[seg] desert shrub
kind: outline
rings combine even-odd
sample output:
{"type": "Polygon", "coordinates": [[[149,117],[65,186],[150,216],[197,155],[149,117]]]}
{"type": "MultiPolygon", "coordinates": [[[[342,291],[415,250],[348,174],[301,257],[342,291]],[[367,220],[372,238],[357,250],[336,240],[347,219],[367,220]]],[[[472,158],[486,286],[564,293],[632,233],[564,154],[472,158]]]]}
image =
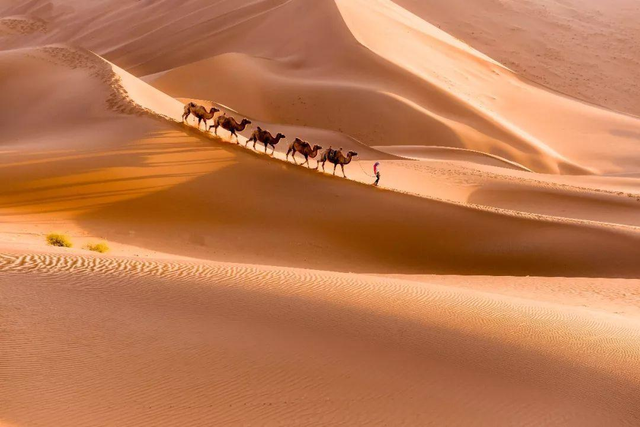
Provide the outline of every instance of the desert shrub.
{"type": "Polygon", "coordinates": [[[109,249],[108,245],[104,242],[94,244],[92,243],[87,244],[86,248],[91,251],[102,253],[106,253],[109,249]]]}
{"type": "Polygon", "coordinates": [[[60,247],[65,247],[69,248],[72,247],[72,243],[69,238],[69,237],[63,234],[55,233],[51,233],[46,236],[46,239],[49,245],[60,247]]]}

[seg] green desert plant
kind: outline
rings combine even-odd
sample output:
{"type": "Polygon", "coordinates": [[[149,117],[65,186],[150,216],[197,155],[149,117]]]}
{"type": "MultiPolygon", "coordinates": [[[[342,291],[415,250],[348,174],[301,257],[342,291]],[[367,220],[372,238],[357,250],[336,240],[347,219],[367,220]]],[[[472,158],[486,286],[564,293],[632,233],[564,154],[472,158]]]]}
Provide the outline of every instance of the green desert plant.
{"type": "Polygon", "coordinates": [[[91,251],[102,253],[106,253],[109,249],[108,245],[104,242],[94,244],[92,243],[87,244],[86,248],[91,251]]]}
{"type": "Polygon", "coordinates": [[[63,234],[55,233],[51,233],[46,236],[46,239],[49,245],[60,247],[65,247],[69,248],[72,247],[72,243],[69,238],[69,237],[63,234]]]}

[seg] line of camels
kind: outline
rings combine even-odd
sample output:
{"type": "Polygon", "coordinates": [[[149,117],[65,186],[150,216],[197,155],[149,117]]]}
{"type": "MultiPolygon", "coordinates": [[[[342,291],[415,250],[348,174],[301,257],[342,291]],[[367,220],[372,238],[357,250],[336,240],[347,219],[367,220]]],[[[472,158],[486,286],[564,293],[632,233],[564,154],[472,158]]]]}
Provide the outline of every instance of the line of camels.
{"type": "MultiPolygon", "coordinates": [[[[237,133],[244,131],[251,121],[245,118],[239,123],[233,118],[223,113],[215,118],[215,114],[221,111],[213,106],[208,112],[206,107],[192,102],[185,105],[181,121],[186,122],[190,114],[198,120],[198,130],[204,121],[205,131],[210,131],[212,127],[216,136],[219,127],[230,132],[231,139],[235,136],[237,145],[239,143],[237,133]],[[207,121],[213,119],[213,124],[207,128],[207,121]]],[[[333,174],[335,175],[336,167],[339,165],[345,178],[344,166],[350,163],[353,157],[359,155],[354,151],[349,151],[345,156],[340,148],[336,150],[329,146],[316,162],[316,170],[321,163],[324,172],[326,162],[334,164],[333,174]]],[[[305,157],[305,161],[299,165],[307,164],[310,169],[309,159],[315,159],[322,148],[320,145],[312,145],[297,137],[289,146],[286,156],[287,162],[291,154],[294,163],[298,165],[295,156],[298,152],[305,157]]],[[[271,157],[275,152],[275,146],[287,136],[279,132],[275,137],[268,131],[258,126],[244,145],[248,147],[249,142],[253,142],[253,149],[256,150],[256,143],[262,143],[266,154],[268,146],[272,147],[271,157]]]]}

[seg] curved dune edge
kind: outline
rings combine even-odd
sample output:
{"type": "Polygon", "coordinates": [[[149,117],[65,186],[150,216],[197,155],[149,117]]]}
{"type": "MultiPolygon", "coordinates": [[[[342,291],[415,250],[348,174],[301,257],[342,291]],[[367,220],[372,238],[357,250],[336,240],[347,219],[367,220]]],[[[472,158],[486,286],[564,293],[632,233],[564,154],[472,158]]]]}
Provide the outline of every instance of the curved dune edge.
{"type": "Polygon", "coordinates": [[[640,415],[636,402],[640,384],[640,337],[636,321],[581,309],[423,283],[350,274],[232,264],[175,262],[107,257],[6,253],[0,256],[4,349],[0,356],[2,420],[20,425],[63,421],[70,426],[94,423],[133,426],[163,423],[244,425],[258,421],[261,425],[298,424],[469,424],[511,425],[515,423],[580,425],[587,426],[632,424],[640,415]]]}
{"type": "Polygon", "coordinates": [[[529,172],[534,172],[524,166],[498,156],[478,151],[473,150],[449,147],[439,147],[435,146],[431,147],[417,146],[374,146],[375,149],[391,154],[405,158],[419,160],[441,160],[462,161],[474,164],[482,164],[507,168],[529,172]]]}

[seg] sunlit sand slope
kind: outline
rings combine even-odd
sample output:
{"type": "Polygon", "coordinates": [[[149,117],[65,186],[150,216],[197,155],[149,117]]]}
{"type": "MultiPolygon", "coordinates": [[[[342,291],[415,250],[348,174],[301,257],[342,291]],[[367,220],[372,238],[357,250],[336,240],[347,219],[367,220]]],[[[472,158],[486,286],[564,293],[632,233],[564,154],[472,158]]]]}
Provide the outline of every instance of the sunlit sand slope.
{"type": "Polygon", "coordinates": [[[636,79],[640,71],[640,46],[633,41],[640,39],[640,26],[637,19],[640,14],[640,5],[634,0],[562,0],[512,1],[480,0],[473,3],[471,8],[466,0],[393,0],[398,4],[509,67],[521,75],[559,91],[592,103],[640,116],[640,85],[636,79]]]}

